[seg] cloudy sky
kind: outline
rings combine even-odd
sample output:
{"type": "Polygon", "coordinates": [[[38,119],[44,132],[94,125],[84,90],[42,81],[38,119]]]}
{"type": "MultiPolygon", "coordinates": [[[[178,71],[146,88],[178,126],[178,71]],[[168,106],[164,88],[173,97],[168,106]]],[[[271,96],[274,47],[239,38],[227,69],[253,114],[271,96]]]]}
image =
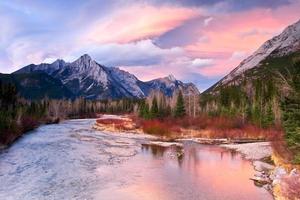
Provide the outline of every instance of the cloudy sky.
{"type": "Polygon", "coordinates": [[[109,66],[117,66],[134,74],[143,81],[172,74],[177,78],[185,81],[194,82],[202,91],[214,83],[235,67],[246,57],[258,48],[263,42],[280,33],[286,26],[295,22],[300,19],[300,0],[177,0],[63,0],[0,0],[0,73],[10,73],[30,63],[52,62],[59,57],[71,62],[81,55],[87,53],[99,63],[109,66]]]}

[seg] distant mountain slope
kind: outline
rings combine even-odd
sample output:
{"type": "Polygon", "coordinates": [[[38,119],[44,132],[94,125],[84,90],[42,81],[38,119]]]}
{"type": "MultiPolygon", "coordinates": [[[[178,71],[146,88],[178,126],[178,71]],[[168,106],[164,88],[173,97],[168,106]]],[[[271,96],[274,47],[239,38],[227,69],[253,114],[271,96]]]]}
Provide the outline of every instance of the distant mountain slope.
{"type": "MultiPolygon", "coordinates": [[[[170,96],[179,89],[183,92],[184,95],[191,95],[198,94],[198,90],[194,84],[190,83],[184,83],[176,79],[173,75],[169,75],[169,76],[162,78],[155,79],[147,82],[146,83],[151,90],[157,90],[164,91],[164,93],[168,96],[170,96]]],[[[145,90],[145,93],[148,94],[150,92],[145,90]]]]}
{"type": "Polygon", "coordinates": [[[265,127],[276,123],[280,123],[282,119],[282,106],[292,93],[297,93],[291,83],[295,82],[294,77],[298,77],[300,56],[300,20],[294,24],[288,27],[279,35],[266,42],[252,55],[246,59],[235,69],[213,86],[201,94],[200,98],[202,110],[206,111],[210,113],[242,117],[242,118],[265,127]]]}
{"type": "Polygon", "coordinates": [[[59,99],[67,98],[66,99],[72,98],[74,96],[72,92],[67,89],[60,81],[50,76],[45,73],[41,73],[35,72],[37,73],[23,74],[0,74],[0,80],[5,83],[11,83],[15,85],[20,95],[21,96],[27,99],[41,99],[46,97],[50,98],[59,99]]]}
{"type": "Polygon", "coordinates": [[[44,64],[36,65],[32,64],[22,68],[12,74],[29,74],[37,72],[42,72],[47,74],[55,79],[59,80],[67,89],[73,93],[74,97],[82,96],[88,99],[104,99],[133,98],[143,98],[149,95],[152,90],[159,90],[169,96],[173,95],[177,90],[182,90],[184,94],[197,95],[201,94],[193,83],[184,83],[175,79],[174,77],[167,77],[145,82],[139,80],[133,75],[118,68],[110,67],[106,67],[95,62],[89,55],[85,54],[73,62],[69,63],[62,60],[58,60],[51,64],[44,64]]]}
{"type": "MultiPolygon", "coordinates": [[[[272,58],[276,58],[288,56],[296,52],[300,52],[300,19],[299,21],[289,26],[280,34],[267,41],[256,51],[250,56],[240,63],[241,64],[237,67],[217,83],[206,91],[209,92],[214,91],[217,87],[227,85],[235,84],[243,79],[243,77],[247,71],[252,69],[256,70],[263,65],[265,60],[269,60],[272,58]]],[[[281,67],[285,67],[283,64],[281,67]]]]}

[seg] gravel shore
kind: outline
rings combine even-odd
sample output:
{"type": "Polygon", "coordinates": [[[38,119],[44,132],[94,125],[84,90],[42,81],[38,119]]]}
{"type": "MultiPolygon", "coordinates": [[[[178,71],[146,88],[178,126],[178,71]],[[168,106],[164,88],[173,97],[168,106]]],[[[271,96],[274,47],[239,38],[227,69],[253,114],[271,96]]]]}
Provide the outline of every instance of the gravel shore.
{"type": "Polygon", "coordinates": [[[238,144],[229,144],[219,145],[222,147],[229,149],[235,150],[240,153],[244,155],[246,159],[253,160],[259,160],[272,155],[272,148],[270,143],[268,142],[258,142],[254,143],[238,144]]]}

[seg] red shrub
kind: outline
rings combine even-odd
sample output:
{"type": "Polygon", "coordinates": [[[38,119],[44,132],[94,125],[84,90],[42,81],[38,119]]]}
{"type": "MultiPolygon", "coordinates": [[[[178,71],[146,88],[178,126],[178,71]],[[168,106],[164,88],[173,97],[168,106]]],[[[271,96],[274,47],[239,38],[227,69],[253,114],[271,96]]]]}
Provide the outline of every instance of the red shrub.
{"type": "Polygon", "coordinates": [[[16,138],[20,137],[22,134],[22,132],[20,130],[16,129],[14,130],[8,130],[4,133],[6,134],[0,134],[0,144],[2,144],[6,145],[11,144],[14,140],[15,142],[16,138]]]}
{"type": "Polygon", "coordinates": [[[268,139],[272,138],[278,134],[278,133],[273,130],[263,129],[248,123],[244,122],[244,120],[240,118],[216,117],[212,117],[204,114],[196,117],[192,117],[186,116],[182,118],[174,118],[170,117],[158,120],[144,120],[136,117],[132,117],[138,127],[142,127],[143,130],[148,133],[158,135],[172,134],[173,133],[177,134],[181,133],[181,129],[189,129],[194,130],[199,132],[197,136],[199,137],[220,138],[243,139],[268,139]]]}
{"type": "Polygon", "coordinates": [[[145,120],[147,121],[143,121],[142,124],[143,131],[149,134],[155,135],[166,136],[170,135],[171,131],[171,127],[170,127],[165,123],[158,120],[145,120]]]}
{"type": "Polygon", "coordinates": [[[32,130],[36,127],[37,127],[38,123],[38,122],[35,118],[28,116],[24,116],[21,120],[22,128],[22,132],[26,132],[32,130]]]}

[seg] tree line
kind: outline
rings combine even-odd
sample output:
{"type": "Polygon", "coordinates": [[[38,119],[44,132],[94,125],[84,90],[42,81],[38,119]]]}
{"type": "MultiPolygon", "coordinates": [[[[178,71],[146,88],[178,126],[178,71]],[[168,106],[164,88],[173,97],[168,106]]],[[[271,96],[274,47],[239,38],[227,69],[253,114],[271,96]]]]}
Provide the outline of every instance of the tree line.
{"type": "Polygon", "coordinates": [[[162,119],[168,117],[177,117],[175,118],[184,117],[186,114],[185,103],[183,95],[181,91],[180,91],[173,97],[169,97],[169,98],[159,92],[155,92],[147,98],[142,100],[139,106],[139,117],[146,119],[162,119]],[[175,103],[174,99],[176,99],[175,103]]]}
{"type": "Polygon", "coordinates": [[[140,104],[143,100],[137,99],[104,100],[87,100],[83,98],[79,98],[72,100],[61,99],[61,100],[47,98],[33,101],[27,100],[19,96],[16,87],[10,83],[2,83],[0,80],[0,144],[10,144],[24,133],[28,131],[32,130],[41,124],[56,123],[63,119],[80,118],[87,118],[96,117],[98,113],[108,113],[117,114],[137,112],[140,104]]]}

